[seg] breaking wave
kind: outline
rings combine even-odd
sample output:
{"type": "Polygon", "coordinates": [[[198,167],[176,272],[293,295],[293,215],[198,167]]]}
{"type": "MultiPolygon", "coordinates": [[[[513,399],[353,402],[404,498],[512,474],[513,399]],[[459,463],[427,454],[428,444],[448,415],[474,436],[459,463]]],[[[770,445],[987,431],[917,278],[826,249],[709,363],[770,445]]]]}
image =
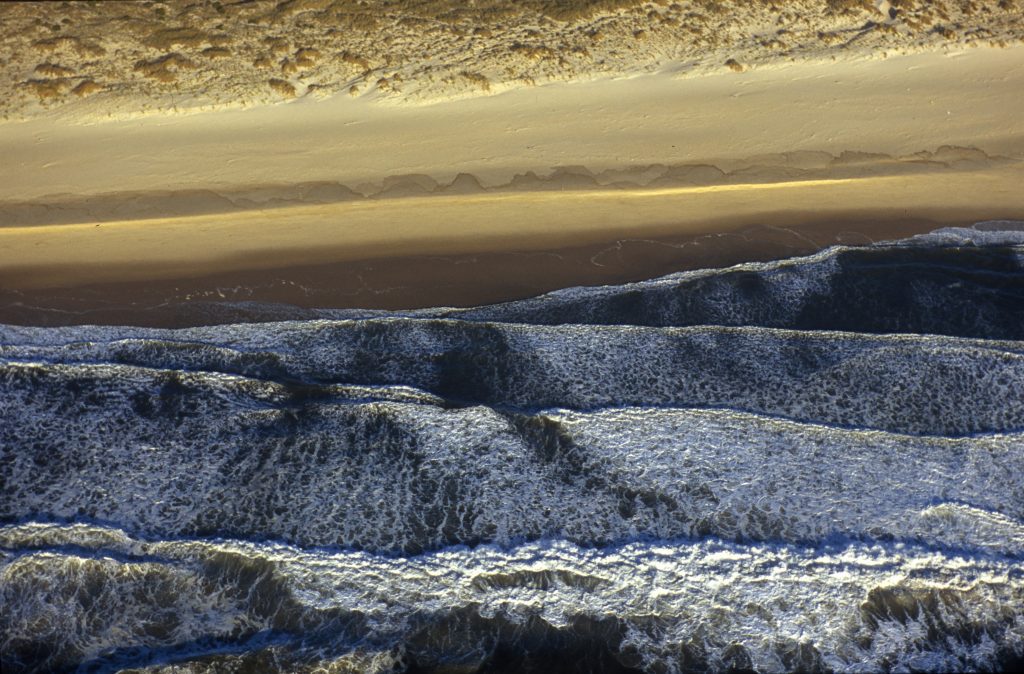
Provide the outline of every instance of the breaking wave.
{"type": "Polygon", "coordinates": [[[0,651],[5,671],[383,672],[574,671],[1001,670],[1022,662],[1024,642],[1024,232],[1013,223],[989,223],[871,246],[831,248],[808,257],[679,274],[624,286],[567,289],[529,300],[485,307],[384,313],[310,309],[302,320],[164,330],[128,327],[0,327],[0,651]]]}

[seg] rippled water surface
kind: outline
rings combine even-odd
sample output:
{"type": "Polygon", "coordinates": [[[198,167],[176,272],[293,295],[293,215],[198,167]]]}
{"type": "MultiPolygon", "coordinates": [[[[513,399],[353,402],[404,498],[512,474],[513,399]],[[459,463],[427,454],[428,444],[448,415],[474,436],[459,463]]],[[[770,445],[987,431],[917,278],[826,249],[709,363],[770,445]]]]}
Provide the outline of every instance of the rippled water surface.
{"type": "Polygon", "coordinates": [[[807,257],[680,274],[623,286],[567,289],[529,300],[477,308],[382,312],[300,309],[301,320],[173,329],[125,327],[0,327],[0,646],[4,671],[580,672],[1002,670],[1022,663],[1024,643],[1024,234],[1019,223],[989,223],[872,246],[835,247],[807,257]]]}

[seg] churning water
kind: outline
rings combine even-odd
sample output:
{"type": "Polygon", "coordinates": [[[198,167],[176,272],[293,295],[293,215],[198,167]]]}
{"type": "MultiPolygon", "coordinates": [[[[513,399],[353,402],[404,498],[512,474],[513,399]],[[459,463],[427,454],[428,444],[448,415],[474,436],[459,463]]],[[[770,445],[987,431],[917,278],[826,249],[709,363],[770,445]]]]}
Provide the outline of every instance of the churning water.
{"type": "Polygon", "coordinates": [[[987,223],[873,246],[831,248],[809,257],[679,274],[624,286],[562,290],[539,298],[486,307],[385,313],[306,309],[303,320],[165,330],[124,327],[0,328],[0,651],[5,671],[362,672],[820,670],[999,670],[1022,662],[1024,641],[1024,232],[1016,223],[987,223]]]}

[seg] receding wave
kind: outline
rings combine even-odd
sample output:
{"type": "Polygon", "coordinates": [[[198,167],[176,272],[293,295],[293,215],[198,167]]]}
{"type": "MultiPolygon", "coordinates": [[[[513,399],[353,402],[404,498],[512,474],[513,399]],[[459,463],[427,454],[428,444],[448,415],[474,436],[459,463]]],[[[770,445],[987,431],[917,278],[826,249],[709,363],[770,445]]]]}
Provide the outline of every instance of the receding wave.
{"type": "Polygon", "coordinates": [[[133,327],[0,327],[0,650],[5,671],[474,671],[995,670],[1013,668],[1024,656],[1024,276],[1020,231],[988,227],[945,231],[881,246],[834,248],[806,258],[681,274],[625,286],[569,289],[530,300],[465,310],[441,309],[388,314],[321,311],[306,320],[162,330],[133,327]]]}

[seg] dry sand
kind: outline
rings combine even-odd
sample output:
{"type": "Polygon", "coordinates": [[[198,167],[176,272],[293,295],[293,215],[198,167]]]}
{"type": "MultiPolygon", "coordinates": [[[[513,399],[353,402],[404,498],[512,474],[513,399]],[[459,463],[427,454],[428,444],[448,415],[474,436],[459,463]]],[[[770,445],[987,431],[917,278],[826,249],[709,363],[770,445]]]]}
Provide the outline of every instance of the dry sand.
{"type": "Polygon", "coordinates": [[[430,0],[220,0],[180,2],[93,3],[0,3],[0,37],[5,47],[0,64],[0,114],[15,119],[33,116],[43,110],[73,109],[73,114],[131,116],[179,110],[253,106],[298,97],[322,98],[337,94],[404,104],[485,95],[526,86],[664,71],[697,76],[817,59],[845,61],[925,51],[1020,44],[1024,19],[1018,0],[430,0]]]}
{"type": "MultiPolygon", "coordinates": [[[[925,27],[921,3],[790,2],[780,11],[736,9],[729,29],[710,42],[710,3],[628,3],[563,21],[545,15],[544,2],[504,20],[505,33],[474,36],[481,44],[461,54],[488,73],[488,86],[469,91],[437,74],[467,65],[441,49],[401,39],[409,13],[379,18],[375,29],[403,52],[421,55],[401,61],[403,88],[381,86],[351,97],[346,86],[319,84],[319,94],[272,105],[250,95],[258,82],[232,61],[248,44],[275,51],[267,40],[291,27],[289,49],[333,24],[309,20],[346,3],[320,3],[306,12],[288,13],[295,3],[244,5],[218,14],[260,19],[244,30],[217,29],[234,40],[158,44],[154,20],[128,19],[140,6],[122,6],[127,28],[118,49],[77,4],[61,35],[78,26],[74,41],[59,42],[68,58],[51,64],[84,73],[87,64],[108,74],[107,92],[35,101],[14,94],[0,133],[0,285],[9,290],[165,279],[380,258],[548,250],[635,238],[676,237],[766,224],[836,230],[835,222],[901,223],[900,231],[995,218],[1024,218],[1024,46],[1020,45],[1021,11],[1012,3],[960,3],[925,27]],[[630,34],[629,50],[617,39],[593,38],[586,57],[528,81],[519,73],[523,33],[571,51],[581,27],[630,34]],[[223,76],[182,67],[175,95],[158,78],[122,72],[131,59],[169,46],[195,61],[192,51],[222,48],[223,76]],[[685,40],[668,18],[689,12],[709,18],[685,40]],[[758,43],[767,33],[789,35],[787,47],[758,43]],[[718,62],[726,52],[744,55],[730,68],[718,62]],[[503,80],[492,70],[505,61],[513,73],[503,80]],[[691,52],[707,55],[695,68],[691,52]]],[[[32,51],[18,53],[8,35],[5,72],[13,91],[32,51]]],[[[330,49],[317,41],[318,65],[307,72],[326,73],[346,39],[336,35],[330,49]]],[[[192,31],[206,26],[215,3],[192,11],[192,31]]],[[[480,17],[454,21],[464,33],[480,17]]],[[[38,39],[25,26],[19,40],[38,39]]]]}

